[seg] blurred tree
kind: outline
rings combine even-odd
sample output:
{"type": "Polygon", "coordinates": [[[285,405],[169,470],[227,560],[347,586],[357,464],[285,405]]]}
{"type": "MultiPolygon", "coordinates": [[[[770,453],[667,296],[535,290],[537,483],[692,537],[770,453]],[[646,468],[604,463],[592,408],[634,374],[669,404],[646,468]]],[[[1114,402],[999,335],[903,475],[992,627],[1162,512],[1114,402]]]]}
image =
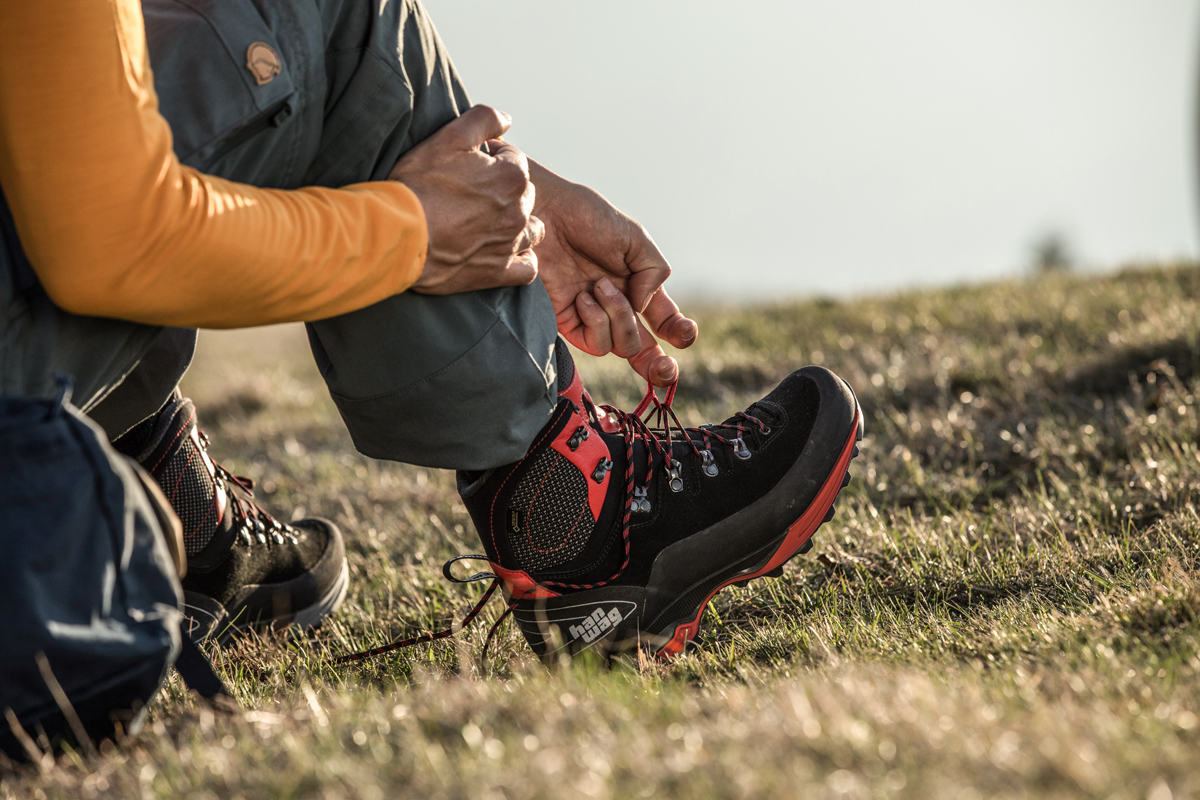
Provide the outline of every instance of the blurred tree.
{"type": "Polygon", "coordinates": [[[1038,274],[1070,271],[1075,265],[1075,258],[1072,247],[1067,237],[1060,231],[1052,230],[1044,233],[1036,240],[1032,247],[1032,271],[1038,274]]]}

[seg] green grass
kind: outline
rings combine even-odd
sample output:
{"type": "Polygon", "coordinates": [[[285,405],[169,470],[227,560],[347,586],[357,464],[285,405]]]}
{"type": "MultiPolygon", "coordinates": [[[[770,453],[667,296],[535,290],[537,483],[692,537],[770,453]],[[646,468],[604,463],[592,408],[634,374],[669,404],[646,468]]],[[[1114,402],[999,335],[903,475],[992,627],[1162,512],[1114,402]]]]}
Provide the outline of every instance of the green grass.
{"type": "MultiPolygon", "coordinates": [[[[450,475],[357,456],[294,327],[205,335],[186,384],[221,462],[260,481],[263,505],[282,514],[318,513],[336,520],[347,535],[353,584],[345,605],[322,630],[307,635],[246,638],[210,654],[248,713],[230,717],[197,707],[173,677],[144,731],[130,742],[0,775],[4,797],[615,797],[875,797],[1090,796],[1165,799],[1200,795],[1200,450],[1196,397],[1200,388],[1200,267],[1179,265],[1133,269],[1107,277],[1069,275],[842,302],[817,301],[700,310],[701,340],[681,357],[683,379],[676,405],[688,425],[726,416],[803,363],[823,363],[851,381],[864,405],[867,435],[834,521],[820,529],[812,553],[789,564],[783,577],[720,593],[704,617],[697,649],[670,665],[624,663],[609,671],[588,660],[544,669],[509,624],[481,664],[483,637],[500,604],[457,638],[342,668],[329,663],[337,655],[439,627],[469,608],[480,588],[446,584],[439,571],[445,557],[480,550],[450,475]]],[[[580,366],[593,397],[630,408],[643,390],[621,362],[583,358],[580,366]]]]}

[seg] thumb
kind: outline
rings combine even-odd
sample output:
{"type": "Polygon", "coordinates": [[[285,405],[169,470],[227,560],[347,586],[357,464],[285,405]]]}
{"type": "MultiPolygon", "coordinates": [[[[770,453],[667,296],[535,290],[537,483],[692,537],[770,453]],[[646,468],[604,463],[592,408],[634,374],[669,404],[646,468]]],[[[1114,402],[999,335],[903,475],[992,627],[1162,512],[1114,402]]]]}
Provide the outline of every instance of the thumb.
{"type": "Polygon", "coordinates": [[[506,114],[486,105],[475,105],[461,116],[447,124],[441,131],[447,136],[451,138],[458,149],[471,151],[478,150],[485,142],[500,137],[511,127],[512,119],[506,114]]]}

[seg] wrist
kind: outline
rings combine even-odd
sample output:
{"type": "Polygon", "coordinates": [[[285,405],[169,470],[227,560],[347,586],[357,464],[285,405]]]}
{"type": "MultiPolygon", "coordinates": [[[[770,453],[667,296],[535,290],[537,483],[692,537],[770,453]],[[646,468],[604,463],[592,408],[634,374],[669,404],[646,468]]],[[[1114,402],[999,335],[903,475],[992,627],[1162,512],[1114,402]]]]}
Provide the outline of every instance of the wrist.
{"type": "Polygon", "coordinates": [[[536,216],[542,217],[546,210],[556,205],[559,199],[573,184],[537,162],[528,158],[530,180],[535,186],[535,201],[532,213],[536,216]]]}

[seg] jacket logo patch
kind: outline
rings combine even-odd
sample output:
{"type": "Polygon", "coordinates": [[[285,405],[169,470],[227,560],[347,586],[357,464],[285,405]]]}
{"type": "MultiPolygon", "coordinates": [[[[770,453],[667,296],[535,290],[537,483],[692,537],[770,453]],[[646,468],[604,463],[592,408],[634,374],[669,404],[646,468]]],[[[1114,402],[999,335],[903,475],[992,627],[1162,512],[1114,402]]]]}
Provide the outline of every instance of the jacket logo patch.
{"type": "Polygon", "coordinates": [[[257,85],[262,86],[272,81],[274,77],[281,72],[282,64],[279,54],[270,46],[262,42],[254,42],[247,48],[246,67],[254,77],[257,85]]]}

